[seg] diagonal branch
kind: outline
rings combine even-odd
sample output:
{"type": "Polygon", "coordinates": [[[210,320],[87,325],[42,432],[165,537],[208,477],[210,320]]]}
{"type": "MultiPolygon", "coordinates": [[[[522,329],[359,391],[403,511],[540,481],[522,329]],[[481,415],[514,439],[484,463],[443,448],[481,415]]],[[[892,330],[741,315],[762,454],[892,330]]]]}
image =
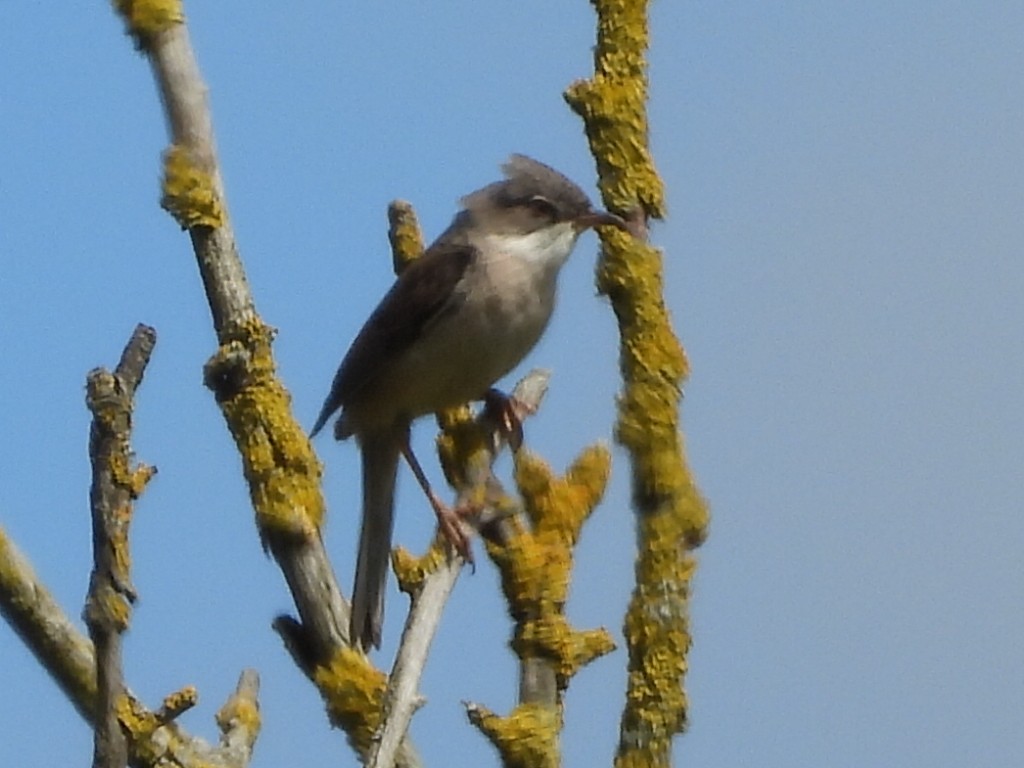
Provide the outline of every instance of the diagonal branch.
{"type": "Polygon", "coordinates": [[[96,660],[93,644],[74,624],[57,603],[50,591],[38,577],[28,560],[0,528],[0,613],[22,640],[26,646],[61,689],[84,720],[92,724],[96,710],[96,660]]]}
{"type": "MultiPolygon", "coordinates": [[[[262,541],[280,567],[294,599],[299,618],[275,622],[304,672],[317,683],[332,712],[352,713],[349,734],[367,731],[374,714],[372,706],[350,707],[351,699],[336,694],[353,680],[365,683],[354,698],[372,702],[374,675],[364,675],[365,667],[347,652],[348,610],[320,537],[326,507],[320,485],[322,469],[306,435],[292,414],[290,397],[278,377],[272,350],[274,332],[257,314],[231,226],[216,150],[207,94],[190,42],[180,2],[154,4],[118,0],[115,4],[138,48],[149,59],[168,123],[172,143],[164,155],[163,206],[189,233],[220,346],[204,369],[204,382],[213,392],[238,449],[262,541]]],[[[403,750],[402,765],[416,764],[416,756],[408,742],[403,750]]]]}
{"type": "MultiPolygon", "coordinates": [[[[97,668],[95,650],[89,639],[78,630],[37,576],[28,560],[0,528],[0,612],[62,690],[85,721],[95,725],[97,706],[97,668]]],[[[232,721],[220,747],[213,747],[200,738],[192,736],[168,717],[150,711],[126,689],[119,715],[127,722],[132,735],[128,762],[137,768],[159,765],[177,768],[193,768],[221,766],[225,768],[245,768],[241,758],[250,753],[256,733],[251,717],[245,722],[249,727],[244,740],[238,737],[240,726],[232,721]],[[150,723],[150,728],[135,727],[140,722],[150,723]]],[[[242,674],[250,681],[255,673],[247,672],[242,674]]],[[[256,690],[249,686],[250,697],[256,690]]]]}

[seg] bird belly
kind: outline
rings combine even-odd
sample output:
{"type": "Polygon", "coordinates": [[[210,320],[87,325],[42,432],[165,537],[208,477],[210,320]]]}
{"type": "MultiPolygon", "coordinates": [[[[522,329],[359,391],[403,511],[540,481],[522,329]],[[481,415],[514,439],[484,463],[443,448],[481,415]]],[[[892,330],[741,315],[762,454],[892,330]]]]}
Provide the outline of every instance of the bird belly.
{"type": "Polygon", "coordinates": [[[412,418],[479,398],[523,359],[536,344],[548,324],[554,304],[554,280],[531,280],[532,272],[510,259],[511,263],[480,267],[481,273],[471,277],[474,288],[464,296],[457,309],[438,319],[400,360],[391,373],[389,384],[402,406],[402,411],[412,418]]]}

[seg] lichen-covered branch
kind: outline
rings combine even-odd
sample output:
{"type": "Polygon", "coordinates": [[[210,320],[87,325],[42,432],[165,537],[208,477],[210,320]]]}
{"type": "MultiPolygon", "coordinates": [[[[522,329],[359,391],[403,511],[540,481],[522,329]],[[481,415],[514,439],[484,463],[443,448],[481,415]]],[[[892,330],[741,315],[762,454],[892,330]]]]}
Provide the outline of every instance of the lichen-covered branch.
{"type": "MultiPolygon", "coordinates": [[[[97,708],[96,658],[93,645],[74,625],[36,575],[30,563],[0,528],[0,612],[63,691],[83,719],[94,725],[97,708]]],[[[244,768],[248,760],[242,761],[234,740],[214,748],[201,739],[190,735],[172,720],[179,710],[174,710],[163,714],[151,712],[126,689],[125,694],[117,699],[118,719],[128,735],[128,757],[130,765],[141,768],[159,765],[168,768],[197,768],[204,767],[244,768]]],[[[257,732],[250,729],[249,753],[257,732]]]]}
{"type": "Polygon", "coordinates": [[[614,643],[605,629],[579,631],[570,626],[564,612],[573,564],[573,552],[584,523],[602,498],[610,468],[610,453],[601,445],[585,449],[563,478],[556,478],[544,462],[523,450],[516,454],[515,474],[525,513],[509,518],[502,540],[487,539],[488,552],[500,571],[503,590],[514,625],[512,648],[520,661],[520,704],[504,719],[477,705],[468,708],[470,719],[498,748],[504,766],[560,765],[558,738],[563,723],[562,700],[571,678],[583,666],[614,649],[614,643]]]}
{"type": "Polygon", "coordinates": [[[469,720],[496,748],[501,756],[503,768],[558,768],[562,765],[558,743],[558,736],[562,727],[561,713],[558,708],[541,704],[520,704],[511,716],[503,717],[480,705],[469,703],[466,707],[469,720]]]}
{"type": "MultiPolygon", "coordinates": [[[[272,349],[274,332],[257,314],[233,232],[218,163],[206,90],[190,42],[180,1],[118,0],[115,5],[134,41],[151,63],[172,141],[164,155],[163,206],[189,234],[220,346],[204,369],[204,380],[214,394],[238,449],[262,541],[281,568],[296,605],[299,619],[279,619],[275,624],[303,671],[315,680],[317,670],[328,665],[335,669],[347,644],[348,610],[320,537],[325,508],[321,485],[321,467],[303,430],[292,414],[290,398],[277,374],[272,349]]],[[[320,689],[328,701],[331,691],[320,689]]]]}
{"type": "Polygon", "coordinates": [[[93,722],[96,709],[96,659],[91,641],[77,629],[36,574],[28,560],[0,527],[0,613],[62,690],[79,713],[88,722],[93,722]]]}
{"type": "Polygon", "coordinates": [[[99,369],[91,371],[87,379],[87,404],[93,415],[89,444],[89,454],[92,467],[91,504],[94,560],[84,615],[95,650],[97,670],[97,692],[93,766],[97,768],[121,768],[127,764],[127,745],[117,717],[117,699],[123,695],[123,674],[121,658],[121,638],[129,623],[132,604],[136,597],[130,578],[129,529],[135,501],[156,470],[145,465],[131,466],[130,436],[134,393],[141,380],[156,341],[155,330],[139,324],[126,346],[115,372],[99,369]]]}
{"type": "MultiPolygon", "coordinates": [[[[620,365],[623,381],[616,431],[617,440],[627,448],[631,458],[633,499],[637,517],[638,552],[635,589],[624,625],[629,654],[629,680],[620,729],[616,766],[661,766],[670,764],[672,737],[685,727],[687,706],[683,683],[691,641],[688,620],[690,586],[696,563],[691,551],[707,537],[708,511],[687,464],[680,428],[679,404],[687,367],[685,355],[673,331],[663,297],[662,253],[641,240],[613,231],[601,232],[604,246],[597,277],[599,291],[610,298],[620,328],[620,365]]],[[[636,234],[645,234],[647,217],[661,218],[665,211],[663,186],[655,170],[648,146],[646,102],[647,92],[648,3],[641,0],[591,0],[598,15],[594,78],[571,85],[564,97],[582,118],[599,173],[599,187],[607,207],[628,217],[636,234]]]]}
{"type": "MultiPolygon", "coordinates": [[[[392,556],[401,591],[411,596],[411,605],[383,703],[383,719],[379,738],[366,764],[371,768],[391,766],[397,744],[408,728],[414,713],[423,702],[419,694],[419,682],[445,605],[463,564],[462,558],[450,553],[443,536],[438,535],[425,555],[416,559],[401,547],[392,556]]],[[[442,455],[457,494],[457,506],[471,504],[479,509],[478,522],[490,534],[505,522],[507,508],[512,502],[492,472],[493,464],[507,443],[505,431],[486,409],[473,417],[467,409],[459,409],[442,417],[445,428],[440,439],[442,455]]],[[[534,370],[518,383],[512,394],[513,401],[522,407],[522,417],[536,413],[547,388],[549,372],[534,370]]]]}

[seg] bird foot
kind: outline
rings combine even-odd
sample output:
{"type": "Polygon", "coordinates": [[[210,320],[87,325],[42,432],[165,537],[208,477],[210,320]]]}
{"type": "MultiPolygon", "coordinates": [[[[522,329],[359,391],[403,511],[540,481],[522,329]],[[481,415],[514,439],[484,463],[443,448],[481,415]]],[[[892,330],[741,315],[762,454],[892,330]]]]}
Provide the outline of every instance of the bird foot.
{"type": "Polygon", "coordinates": [[[436,496],[432,494],[430,501],[438,520],[438,525],[443,535],[462,558],[475,569],[475,562],[471,547],[470,538],[466,531],[464,520],[480,513],[479,508],[471,504],[461,504],[454,508],[447,505],[436,496]]]}
{"type": "Polygon", "coordinates": [[[499,426],[513,452],[518,451],[523,441],[523,429],[522,422],[525,417],[531,415],[536,409],[513,396],[507,394],[495,388],[490,388],[483,397],[485,411],[499,426]]]}

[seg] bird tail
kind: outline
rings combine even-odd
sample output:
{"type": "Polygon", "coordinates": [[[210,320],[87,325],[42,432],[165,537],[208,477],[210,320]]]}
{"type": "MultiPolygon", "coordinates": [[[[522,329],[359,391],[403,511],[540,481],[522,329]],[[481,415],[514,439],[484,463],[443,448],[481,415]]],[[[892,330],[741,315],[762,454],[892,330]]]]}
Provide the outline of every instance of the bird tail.
{"type": "Polygon", "coordinates": [[[385,432],[361,436],[363,495],[362,520],[353,591],[350,630],[352,640],[360,642],[364,649],[380,646],[383,618],[385,589],[390,560],[391,541],[393,528],[395,488],[402,443],[401,436],[385,432]]]}

